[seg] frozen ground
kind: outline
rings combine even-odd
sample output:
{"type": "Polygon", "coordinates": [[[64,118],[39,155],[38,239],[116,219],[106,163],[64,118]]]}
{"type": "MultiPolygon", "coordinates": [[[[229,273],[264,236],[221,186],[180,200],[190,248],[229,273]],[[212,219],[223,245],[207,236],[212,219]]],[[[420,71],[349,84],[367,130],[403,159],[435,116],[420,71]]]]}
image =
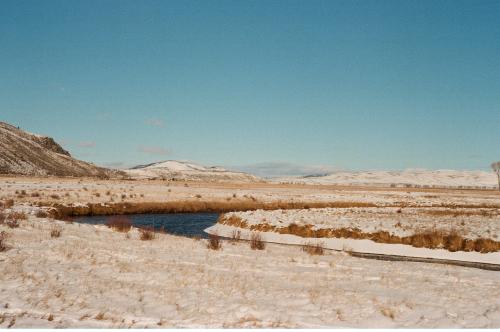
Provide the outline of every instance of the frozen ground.
{"type": "Polygon", "coordinates": [[[446,190],[381,188],[361,187],[284,185],[259,183],[251,184],[191,183],[171,181],[132,181],[56,178],[14,177],[0,177],[0,199],[14,198],[18,202],[34,203],[43,202],[53,202],[70,204],[127,202],[134,203],[194,200],[203,201],[244,201],[275,202],[279,201],[290,202],[358,202],[371,203],[383,206],[422,206],[451,205],[494,205],[500,207],[500,192],[483,190],[446,190]]]}
{"type": "Polygon", "coordinates": [[[323,176],[297,177],[292,177],[275,179],[276,182],[312,184],[362,185],[379,185],[403,187],[408,186],[431,187],[444,187],[455,188],[460,187],[483,188],[496,188],[498,184],[496,176],[493,172],[479,171],[441,170],[410,169],[402,171],[372,171],[350,172],[337,172],[323,176]]]}
{"type": "Polygon", "coordinates": [[[382,207],[378,208],[332,208],[264,211],[263,210],[227,213],[225,217],[237,216],[250,225],[267,224],[277,227],[286,227],[293,223],[300,226],[312,225],[312,229],[340,229],[344,228],[353,229],[358,229],[365,233],[374,233],[378,231],[386,231],[391,234],[403,237],[429,230],[441,230],[447,233],[454,231],[469,239],[486,238],[497,240],[500,235],[500,209],[483,208],[478,209],[423,208],[409,208],[382,207]]]}
{"type": "Polygon", "coordinates": [[[420,263],[375,261],[351,257],[345,253],[329,252],[323,256],[309,256],[296,247],[269,244],[264,251],[252,251],[246,243],[224,244],[221,252],[206,249],[205,242],[162,234],[152,241],[140,241],[134,229],[129,236],[98,226],[51,222],[31,216],[29,220],[21,222],[21,227],[12,229],[0,224],[0,231],[9,232],[8,245],[12,247],[0,255],[0,327],[286,327],[500,327],[500,273],[464,267],[420,263]],[[56,224],[63,228],[61,238],[51,238],[49,232],[56,224]]]}

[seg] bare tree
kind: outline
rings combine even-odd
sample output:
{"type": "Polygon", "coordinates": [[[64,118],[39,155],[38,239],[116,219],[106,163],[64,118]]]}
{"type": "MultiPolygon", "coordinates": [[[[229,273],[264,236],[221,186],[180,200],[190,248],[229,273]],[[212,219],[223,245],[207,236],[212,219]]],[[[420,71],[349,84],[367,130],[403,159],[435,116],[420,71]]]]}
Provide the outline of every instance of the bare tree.
{"type": "Polygon", "coordinates": [[[499,189],[500,191],[500,161],[499,161],[491,164],[491,167],[496,174],[497,176],[499,189]]]}

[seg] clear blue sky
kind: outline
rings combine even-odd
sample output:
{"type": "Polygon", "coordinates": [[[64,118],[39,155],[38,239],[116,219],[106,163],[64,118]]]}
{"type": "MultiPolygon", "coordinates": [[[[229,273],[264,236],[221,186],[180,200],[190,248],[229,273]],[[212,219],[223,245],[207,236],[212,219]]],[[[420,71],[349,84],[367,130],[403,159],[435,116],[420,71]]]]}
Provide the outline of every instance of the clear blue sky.
{"type": "Polygon", "coordinates": [[[294,165],[300,167],[324,165],[344,169],[387,169],[426,168],[487,169],[491,162],[500,158],[500,1],[403,1],[333,1],[269,1],[146,1],[94,1],[86,0],[2,1],[0,5],[0,119],[31,131],[52,136],[79,158],[106,165],[130,165],[167,159],[185,159],[207,164],[249,166],[294,165]]]}

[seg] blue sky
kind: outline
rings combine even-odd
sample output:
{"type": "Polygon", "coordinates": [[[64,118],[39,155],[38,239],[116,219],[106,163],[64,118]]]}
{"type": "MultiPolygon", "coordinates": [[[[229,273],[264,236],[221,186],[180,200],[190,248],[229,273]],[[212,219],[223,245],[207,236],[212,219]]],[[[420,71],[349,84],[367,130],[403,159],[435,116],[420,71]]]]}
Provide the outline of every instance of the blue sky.
{"type": "Polygon", "coordinates": [[[426,168],[487,169],[491,162],[500,158],[500,1],[354,1],[254,1],[103,1],[79,0],[14,1],[2,0],[0,4],[0,119],[31,131],[52,136],[79,158],[103,165],[132,165],[167,159],[183,159],[203,163],[259,169],[287,168],[296,173],[338,169],[389,169],[426,168]]]}

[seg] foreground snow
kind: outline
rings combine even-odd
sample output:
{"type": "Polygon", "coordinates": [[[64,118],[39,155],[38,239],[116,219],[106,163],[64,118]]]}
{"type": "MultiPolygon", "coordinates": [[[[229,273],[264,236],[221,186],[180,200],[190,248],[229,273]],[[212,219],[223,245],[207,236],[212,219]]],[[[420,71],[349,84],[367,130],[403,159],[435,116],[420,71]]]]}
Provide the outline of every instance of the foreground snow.
{"type": "Polygon", "coordinates": [[[264,251],[252,251],[246,243],[224,244],[222,251],[206,250],[205,242],[167,235],[160,235],[152,241],[140,241],[136,230],[130,232],[129,238],[106,227],[55,222],[31,217],[22,223],[20,228],[10,229],[0,224],[0,230],[10,233],[8,244],[13,248],[0,254],[0,327],[155,327],[378,327],[500,327],[500,273],[461,267],[421,263],[376,261],[351,257],[345,253],[329,252],[323,256],[309,256],[295,247],[268,245],[264,251]],[[50,238],[50,230],[57,224],[63,228],[61,238],[50,238]]]}
{"type": "MultiPolygon", "coordinates": [[[[461,251],[453,252],[443,249],[435,249],[419,248],[408,245],[379,243],[370,240],[362,239],[338,238],[306,238],[289,234],[281,234],[274,232],[259,232],[262,240],[268,242],[301,246],[305,244],[319,245],[323,248],[328,249],[365,254],[371,254],[391,256],[399,256],[403,258],[418,258],[444,260],[459,262],[493,264],[500,267],[500,252],[483,253],[475,252],[467,252],[461,251]]],[[[250,240],[253,232],[250,230],[227,225],[217,224],[205,230],[207,233],[229,238],[233,237],[233,232],[239,232],[241,239],[250,240]]]]}

